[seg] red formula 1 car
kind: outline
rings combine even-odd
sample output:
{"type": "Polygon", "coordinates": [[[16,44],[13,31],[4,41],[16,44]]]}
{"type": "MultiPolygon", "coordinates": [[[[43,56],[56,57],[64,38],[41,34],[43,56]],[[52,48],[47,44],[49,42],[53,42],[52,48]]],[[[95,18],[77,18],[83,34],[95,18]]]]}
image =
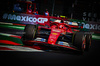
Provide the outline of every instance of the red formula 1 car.
{"type": "Polygon", "coordinates": [[[44,25],[38,24],[40,25],[34,25],[30,24],[26,25],[24,32],[25,30],[25,34],[23,34],[22,39],[23,43],[28,45],[33,44],[33,45],[36,44],[42,45],[46,47],[49,47],[57,49],[62,49],[60,50],[64,49],[62,50],[68,49],[80,51],[82,51],[86,50],[90,47],[91,41],[89,38],[91,37],[87,35],[83,32],[79,32],[75,30],[77,32],[73,32],[72,28],[77,28],[80,26],[73,26],[63,23],[64,22],[59,23],[59,21],[55,21],[57,22],[50,22],[50,26],[45,25],[43,24],[44,25]]]}

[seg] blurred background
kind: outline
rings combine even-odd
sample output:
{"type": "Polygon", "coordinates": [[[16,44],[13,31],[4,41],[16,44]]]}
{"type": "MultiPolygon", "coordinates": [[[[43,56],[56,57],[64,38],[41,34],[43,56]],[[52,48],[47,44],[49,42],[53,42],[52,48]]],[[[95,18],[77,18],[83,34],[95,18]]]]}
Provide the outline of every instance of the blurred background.
{"type": "Polygon", "coordinates": [[[17,1],[30,1],[37,4],[36,5],[36,6],[38,10],[39,14],[41,14],[42,15],[46,8],[47,9],[48,9],[49,12],[51,16],[65,16],[69,18],[71,18],[83,20],[89,21],[100,22],[100,8],[99,10],[100,6],[100,1],[98,0],[87,0],[89,1],[81,0],[69,0],[71,1],[67,0],[2,0],[4,1],[0,2],[0,12],[5,11],[12,11],[13,10],[13,6],[16,2],[17,1]]]}
{"type": "MultiPolygon", "coordinates": [[[[57,65],[75,65],[75,64],[80,66],[85,65],[96,65],[100,64],[100,31],[100,0],[0,0],[0,40],[8,40],[17,43],[21,44],[21,46],[23,45],[22,41],[18,38],[11,37],[13,34],[16,37],[15,35],[22,36],[22,34],[21,34],[24,30],[25,26],[20,26],[17,24],[12,24],[14,22],[19,23],[19,21],[6,19],[7,20],[1,19],[3,18],[3,14],[8,13],[12,14],[14,11],[14,5],[19,1],[25,2],[26,1],[31,1],[32,3],[36,3],[36,9],[38,10],[39,14],[39,15],[43,15],[44,12],[47,8],[50,15],[51,16],[57,16],[65,18],[68,18],[70,21],[75,22],[82,23],[83,25],[84,31],[87,31],[84,29],[88,29],[93,32],[95,33],[92,36],[92,45],[90,49],[90,51],[86,52],[82,55],[78,55],[74,53],[70,54],[66,53],[52,53],[46,52],[42,53],[32,52],[18,52],[14,51],[10,52],[8,51],[4,52],[0,51],[0,58],[2,62],[0,63],[4,65],[7,64],[17,66],[20,64],[25,65],[31,66],[32,65],[43,64],[47,64],[52,65],[50,64],[57,65]],[[9,23],[10,20],[12,23],[9,23]]],[[[25,4],[22,4],[21,7],[23,7],[23,11],[25,11],[27,7],[25,4]]],[[[6,44],[0,43],[0,45],[6,46],[6,44]]],[[[21,14],[15,13],[13,14],[18,15],[20,15],[21,14]]],[[[2,49],[1,47],[0,49],[2,49]]],[[[8,46],[9,48],[9,45],[8,46]]]]}

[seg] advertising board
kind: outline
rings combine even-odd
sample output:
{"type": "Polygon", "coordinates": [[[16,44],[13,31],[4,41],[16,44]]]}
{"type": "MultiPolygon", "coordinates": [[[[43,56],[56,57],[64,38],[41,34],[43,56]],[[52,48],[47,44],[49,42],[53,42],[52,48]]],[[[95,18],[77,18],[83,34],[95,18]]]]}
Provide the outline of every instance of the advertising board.
{"type": "Polygon", "coordinates": [[[47,23],[49,21],[49,17],[41,15],[35,15],[31,14],[17,13],[4,13],[2,16],[1,21],[6,22],[14,23],[25,24],[34,24],[43,23],[47,23]]]}

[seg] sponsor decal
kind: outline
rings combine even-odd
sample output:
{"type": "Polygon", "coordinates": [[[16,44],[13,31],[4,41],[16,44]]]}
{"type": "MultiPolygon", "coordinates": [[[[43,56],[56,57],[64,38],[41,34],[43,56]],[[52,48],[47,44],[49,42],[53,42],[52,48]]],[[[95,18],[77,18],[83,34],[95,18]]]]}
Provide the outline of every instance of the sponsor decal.
{"type": "Polygon", "coordinates": [[[63,42],[59,42],[60,46],[61,45],[65,44],[63,42]]]}
{"type": "Polygon", "coordinates": [[[61,32],[61,30],[59,29],[53,29],[54,32],[61,32]]]}
{"type": "Polygon", "coordinates": [[[54,35],[59,35],[56,33],[51,33],[54,35]]]}
{"type": "Polygon", "coordinates": [[[67,23],[70,25],[72,25],[72,22],[67,23]]]}
{"type": "Polygon", "coordinates": [[[14,20],[27,22],[32,22],[37,23],[35,22],[42,23],[47,22],[49,20],[46,18],[39,17],[37,19],[36,17],[31,15],[32,16],[28,15],[26,15],[22,14],[24,15],[20,14],[22,15],[9,14],[5,13],[4,15],[3,13],[3,19],[14,20]]]}

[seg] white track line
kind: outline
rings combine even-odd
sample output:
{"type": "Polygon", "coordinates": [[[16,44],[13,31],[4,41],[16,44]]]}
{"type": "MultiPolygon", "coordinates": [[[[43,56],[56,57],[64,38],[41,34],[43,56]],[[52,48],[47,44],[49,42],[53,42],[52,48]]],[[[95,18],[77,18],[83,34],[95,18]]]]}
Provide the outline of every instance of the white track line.
{"type": "Polygon", "coordinates": [[[10,49],[14,49],[12,50],[0,50],[1,51],[19,51],[32,52],[45,52],[43,50],[39,50],[32,48],[20,46],[8,46],[0,45],[0,47],[5,47],[10,49]]]}
{"type": "Polygon", "coordinates": [[[0,35],[9,36],[19,36],[17,35],[9,34],[5,33],[0,33],[0,35]]]}
{"type": "Polygon", "coordinates": [[[13,23],[1,22],[0,23],[1,24],[6,24],[13,25],[13,23]]]}

